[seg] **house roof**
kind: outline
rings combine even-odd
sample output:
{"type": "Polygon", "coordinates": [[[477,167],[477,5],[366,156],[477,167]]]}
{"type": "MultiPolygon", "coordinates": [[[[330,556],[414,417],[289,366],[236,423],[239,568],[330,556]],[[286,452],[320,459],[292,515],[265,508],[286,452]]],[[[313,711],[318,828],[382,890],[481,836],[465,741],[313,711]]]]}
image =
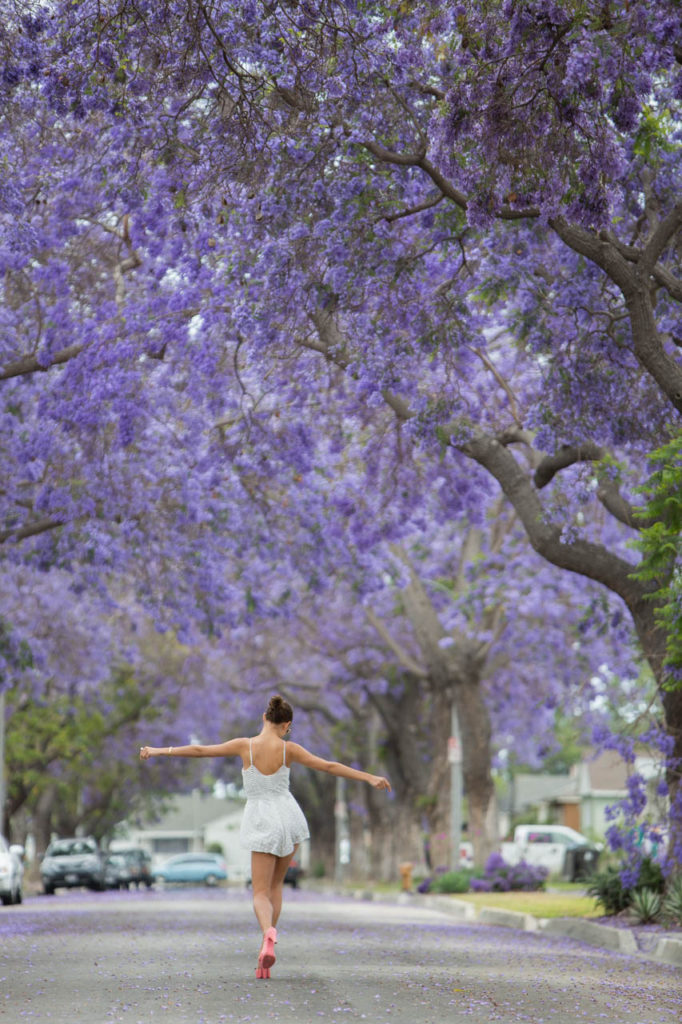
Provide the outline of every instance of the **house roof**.
{"type": "Polygon", "coordinates": [[[508,810],[512,808],[516,811],[546,801],[557,799],[564,795],[570,795],[573,791],[573,781],[569,775],[534,774],[530,773],[515,773],[513,784],[513,792],[506,793],[500,800],[500,808],[508,810]]]}
{"type": "Polygon", "coordinates": [[[604,791],[610,792],[619,791],[625,792],[628,772],[628,766],[626,762],[618,752],[613,750],[605,750],[593,758],[586,759],[583,763],[586,776],[585,781],[587,792],[604,791]]]}

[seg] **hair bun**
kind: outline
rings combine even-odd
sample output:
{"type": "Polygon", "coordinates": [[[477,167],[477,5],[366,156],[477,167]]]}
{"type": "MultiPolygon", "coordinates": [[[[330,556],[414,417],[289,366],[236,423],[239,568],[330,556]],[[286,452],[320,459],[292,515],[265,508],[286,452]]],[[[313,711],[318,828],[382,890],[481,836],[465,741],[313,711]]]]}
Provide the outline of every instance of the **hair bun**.
{"type": "Polygon", "coordinates": [[[266,719],[276,724],[284,722],[292,721],[293,713],[291,706],[278,694],[271,697],[265,714],[266,719]]]}

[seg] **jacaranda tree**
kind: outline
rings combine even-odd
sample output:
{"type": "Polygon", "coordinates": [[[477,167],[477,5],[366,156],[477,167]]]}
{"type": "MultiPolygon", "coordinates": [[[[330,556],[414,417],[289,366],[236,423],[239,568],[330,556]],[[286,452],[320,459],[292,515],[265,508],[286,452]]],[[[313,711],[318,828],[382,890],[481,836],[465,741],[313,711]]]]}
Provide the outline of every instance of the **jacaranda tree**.
{"type": "Polygon", "coordinates": [[[633,576],[638,560],[628,542],[648,520],[634,513],[631,488],[645,479],[644,455],[676,432],[682,401],[682,369],[678,355],[680,130],[682,14],[675,0],[459,3],[256,2],[216,0],[57,0],[44,6],[9,3],[3,36],[3,161],[11,170],[2,187],[4,296],[1,357],[4,377],[3,539],[23,542],[15,553],[41,564],[74,563],[89,582],[145,553],[149,596],[180,616],[199,603],[206,627],[287,601],[281,575],[270,593],[268,567],[296,556],[309,587],[318,586],[326,565],[365,561],[362,587],[377,582],[369,554],[379,539],[397,541],[418,522],[425,493],[442,523],[481,516],[482,499],[497,482],[542,559],[603,586],[627,606],[642,649],[659,683],[677,859],[681,825],[682,692],[666,669],[666,621],[655,614],[672,562],[654,580],[633,576]],[[222,571],[227,552],[240,570],[222,571]]]}

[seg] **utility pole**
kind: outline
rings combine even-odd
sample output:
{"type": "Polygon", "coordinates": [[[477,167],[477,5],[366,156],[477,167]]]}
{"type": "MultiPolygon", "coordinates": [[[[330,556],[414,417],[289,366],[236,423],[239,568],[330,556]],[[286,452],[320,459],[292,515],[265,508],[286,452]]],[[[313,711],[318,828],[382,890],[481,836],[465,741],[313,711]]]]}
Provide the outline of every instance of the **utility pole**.
{"type": "Polygon", "coordinates": [[[350,862],[350,840],[348,822],[348,811],[346,799],[346,781],[341,777],[336,778],[335,823],[335,883],[342,884],[345,880],[348,866],[350,862]]]}
{"type": "Polygon", "coordinates": [[[4,691],[0,693],[0,833],[4,832],[6,794],[5,746],[5,694],[4,691]]]}
{"type": "Polygon", "coordinates": [[[451,799],[451,831],[450,854],[450,869],[454,871],[459,870],[462,823],[462,755],[461,740],[457,710],[454,701],[451,708],[451,733],[448,743],[448,758],[450,765],[451,799]]]}

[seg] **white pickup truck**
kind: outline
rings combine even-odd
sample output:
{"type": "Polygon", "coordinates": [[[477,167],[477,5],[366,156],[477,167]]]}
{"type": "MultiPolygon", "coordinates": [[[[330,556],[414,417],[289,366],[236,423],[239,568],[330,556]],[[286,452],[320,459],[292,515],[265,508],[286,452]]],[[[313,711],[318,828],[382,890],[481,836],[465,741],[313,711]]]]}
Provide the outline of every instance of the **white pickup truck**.
{"type": "Polygon", "coordinates": [[[522,860],[531,865],[540,865],[547,868],[550,874],[564,875],[570,882],[595,872],[600,853],[603,848],[602,844],[596,844],[580,833],[567,826],[553,825],[519,825],[515,828],[512,842],[502,842],[501,853],[505,861],[510,864],[516,864],[522,860]]]}

